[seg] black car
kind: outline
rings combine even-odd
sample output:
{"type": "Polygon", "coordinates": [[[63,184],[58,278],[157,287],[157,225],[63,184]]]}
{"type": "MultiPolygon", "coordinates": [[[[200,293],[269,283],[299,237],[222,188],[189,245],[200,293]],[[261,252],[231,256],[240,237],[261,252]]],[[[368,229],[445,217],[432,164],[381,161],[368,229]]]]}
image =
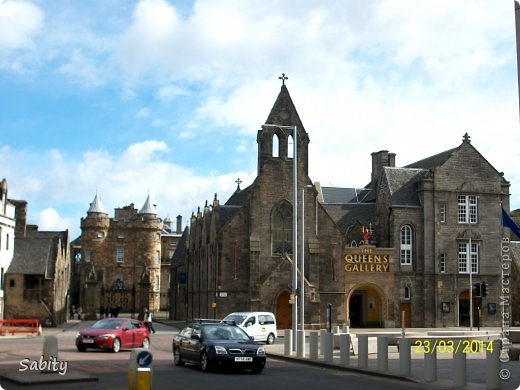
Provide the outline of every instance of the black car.
{"type": "Polygon", "coordinates": [[[241,328],[227,323],[209,322],[200,321],[191,323],[181,331],[173,338],[172,347],[174,364],[179,366],[185,363],[199,364],[204,372],[214,368],[223,367],[249,369],[256,374],[262,372],[266,362],[266,353],[263,346],[254,342],[241,328]]]}

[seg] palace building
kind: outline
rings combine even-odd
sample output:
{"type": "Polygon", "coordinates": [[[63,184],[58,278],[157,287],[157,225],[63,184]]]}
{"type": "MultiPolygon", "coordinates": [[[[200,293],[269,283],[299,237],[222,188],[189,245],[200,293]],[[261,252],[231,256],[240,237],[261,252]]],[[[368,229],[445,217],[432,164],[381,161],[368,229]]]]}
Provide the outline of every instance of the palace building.
{"type": "Polygon", "coordinates": [[[273,311],[281,329],[293,326],[292,306],[295,296],[299,304],[304,303],[304,324],[307,329],[323,328],[326,322],[327,308],[331,308],[332,322],[337,325],[388,327],[400,326],[417,327],[469,326],[472,305],[474,326],[499,326],[500,320],[501,239],[506,234],[501,227],[501,208],[509,209],[509,182],[478,152],[467,133],[455,147],[404,167],[396,167],[396,155],[385,150],[371,153],[372,174],[364,188],[323,187],[308,176],[308,157],[309,137],[290,96],[285,82],[263,126],[257,133],[258,153],[257,177],[251,185],[242,189],[239,182],[236,190],[227,201],[221,202],[216,194],[212,202],[193,214],[172,261],[170,318],[182,320],[193,318],[221,318],[233,311],[273,311]],[[473,290],[473,284],[485,282],[487,289],[486,297],[477,297],[473,290]],[[292,284],[296,257],[297,286],[304,285],[303,293],[292,284]],[[297,244],[293,244],[295,212],[297,224],[297,244]]]}
{"type": "Polygon", "coordinates": [[[76,263],[74,284],[78,286],[77,293],[73,295],[72,302],[76,308],[81,310],[86,319],[94,319],[99,315],[115,315],[122,311],[138,314],[142,314],[145,307],[154,312],[160,309],[161,257],[161,234],[163,230],[163,220],[157,216],[157,212],[148,195],[143,207],[138,211],[133,204],[115,209],[114,217],[110,218],[104,210],[97,193],[87,212],[87,216],[81,219],[81,235],[73,244],[73,255],[76,263]]]}

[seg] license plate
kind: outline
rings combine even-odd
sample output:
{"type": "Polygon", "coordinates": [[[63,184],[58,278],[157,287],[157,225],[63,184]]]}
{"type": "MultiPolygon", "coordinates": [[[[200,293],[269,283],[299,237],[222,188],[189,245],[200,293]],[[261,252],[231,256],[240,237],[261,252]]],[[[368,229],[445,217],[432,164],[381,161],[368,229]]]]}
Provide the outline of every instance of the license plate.
{"type": "Polygon", "coordinates": [[[252,362],[253,360],[253,358],[251,357],[235,357],[235,362],[252,362]]]}
{"type": "Polygon", "coordinates": [[[94,339],[83,339],[82,342],[85,343],[94,343],[94,339]]]}

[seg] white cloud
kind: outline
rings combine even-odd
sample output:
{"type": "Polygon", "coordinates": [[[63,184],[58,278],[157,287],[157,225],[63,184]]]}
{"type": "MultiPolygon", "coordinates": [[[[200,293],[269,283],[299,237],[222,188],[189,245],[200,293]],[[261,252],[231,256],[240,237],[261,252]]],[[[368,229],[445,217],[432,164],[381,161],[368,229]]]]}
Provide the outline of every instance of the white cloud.
{"type": "MultiPolygon", "coordinates": [[[[84,217],[88,208],[96,193],[100,195],[105,211],[113,216],[113,209],[133,203],[137,209],[141,208],[148,194],[157,206],[160,216],[181,214],[185,221],[198,206],[203,206],[206,200],[212,201],[215,192],[221,202],[225,202],[235,189],[235,181],[238,176],[246,183],[251,183],[253,179],[252,173],[236,172],[217,173],[212,171],[208,176],[197,176],[191,169],[168,162],[164,155],[170,151],[165,142],[149,140],[131,145],[119,155],[112,155],[106,151],[96,150],[85,152],[79,161],[72,156],[66,156],[53,150],[41,155],[23,152],[24,158],[39,162],[23,175],[8,171],[9,198],[22,199],[28,201],[28,222],[39,225],[40,230],[59,230],[70,229],[73,238],[79,234],[80,218],[84,217]]],[[[13,167],[21,154],[11,151],[6,147],[2,147],[1,151],[10,151],[4,155],[3,165],[13,167]]]]}
{"type": "Polygon", "coordinates": [[[32,3],[27,1],[19,1],[5,0],[0,2],[0,52],[3,50],[12,50],[31,47],[34,43],[33,40],[41,31],[44,24],[44,15],[43,11],[32,3]]]}
{"type": "MultiPolygon", "coordinates": [[[[38,214],[37,221],[38,229],[41,231],[61,231],[67,229],[67,228],[76,224],[76,221],[72,221],[71,218],[65,218],[61,217],[56,209],[50,207],[40,211],[38,214]]],[[[68,238],[73,239],[73,236],[68,238]]]]}

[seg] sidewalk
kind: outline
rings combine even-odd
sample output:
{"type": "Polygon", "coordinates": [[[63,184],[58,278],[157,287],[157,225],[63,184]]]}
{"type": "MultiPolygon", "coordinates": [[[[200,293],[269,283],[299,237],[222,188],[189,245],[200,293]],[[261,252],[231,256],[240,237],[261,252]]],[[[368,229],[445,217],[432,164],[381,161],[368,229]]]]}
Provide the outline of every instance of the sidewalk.
{"type": "MultiPolygon", "coordinates": [[[[351,355],[349,365],[341,365],[339,348],[334,350],[332,362],[325,362],[323,355],[319,355],[318,360],[313,361],[309,359],[309,341],[307,337],[305,358],[297,357],[295,353],[288,356],[284,354],[284,344],[279,342],[275,344],[266,346],[267,355],[283,359],[294,360],[302,363],[318,365],[325,367],[359,372],[364,374],[388,377],[421,383],[425,383],[424,378],[424,355],[415,353],[412,347],[411,376],[407,377],[400,375],[399,354],[396,348],[389,347],[388,360],[388,370],[384,372],[377,370],[377,353],[369,353],[367,369],[358,368],[358,357],[351,355]]],[[[477,353],[473,355],[467,355],[466,366],[467,389],[486,389],[486,365],[485,354],[477,353]]],[[[451,355],[445,354],[437,354],[437,381],[429,384],[441,388],[452,388],[454,375],[453,368],[454,367],[451,355]]],[[[503,389],[517,389],[520,385],[520,362],[514,361],[502,364],[500,368],[509,370],[511,377],[501,383],[503,389]]]]}

